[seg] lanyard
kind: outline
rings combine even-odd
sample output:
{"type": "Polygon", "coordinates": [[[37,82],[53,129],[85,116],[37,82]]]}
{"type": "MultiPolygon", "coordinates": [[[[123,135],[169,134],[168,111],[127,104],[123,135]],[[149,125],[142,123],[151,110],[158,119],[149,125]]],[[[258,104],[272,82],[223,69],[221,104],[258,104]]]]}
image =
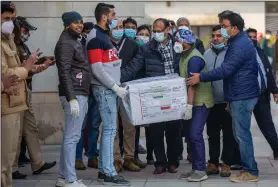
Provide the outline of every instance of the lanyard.
{"type": "Polygon", "coordinates": [[[120,54],[120,53],[126,40],[126,39],[125,37],[121,44],[118,50],[117,49],[118,56],[119,58],[120,54]]]}

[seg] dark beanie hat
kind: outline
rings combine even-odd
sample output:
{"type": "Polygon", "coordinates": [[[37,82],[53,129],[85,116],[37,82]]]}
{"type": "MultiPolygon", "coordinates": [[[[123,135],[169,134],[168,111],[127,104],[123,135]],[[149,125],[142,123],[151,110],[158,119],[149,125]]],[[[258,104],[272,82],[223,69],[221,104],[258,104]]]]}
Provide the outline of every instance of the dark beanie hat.
{"type": "Polygon", "coordinates": [[[74,21],[83,20],[82,16],[77,12],[75,11],[69,11],[71,12],[67,12],[63,13],[62,18],[62,19],[64,23],[64,27],[66,27],[73,23],[74,21]]]}

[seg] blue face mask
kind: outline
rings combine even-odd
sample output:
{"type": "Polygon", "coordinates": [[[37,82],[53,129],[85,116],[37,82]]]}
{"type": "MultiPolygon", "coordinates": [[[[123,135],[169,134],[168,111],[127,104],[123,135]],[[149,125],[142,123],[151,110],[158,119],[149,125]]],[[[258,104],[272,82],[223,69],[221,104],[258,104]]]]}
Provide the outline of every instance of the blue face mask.
{"type": "Polygon", "coordinates": [[[114,40],[120,40],[123,36],[123,32],[124,34],[123,29],[120,30],[112,30],[112,38],[116,39],[114,40]]]}
{"type": "Polygon", "coordinates": [[[228,33],[227,34],[227,29],[223,28],[221,28],[221,34],[225,39],[229,39],[230,37],[228,33]]]}
{"type": "Polygon", "coordinates": [[[132,29],[125,29],[125,35],[130,38],[133,39],[135,38],[136,34],[136,30],[132,29]]]}
{"type": "Polygon", "coordinates": [[[110,22],[112,23],[109,23],[109,29],[111,30],[115,28],[116,28],[117,24],[118,21],[114,19],[110,22]]]}
{"type": "Polygon", "coordinates": [[[212,42],[212,44],[213,48],[217,49],[221,49],[225,47],[225,43],[223,41],[222,43],[214,45],[212,42]]]}

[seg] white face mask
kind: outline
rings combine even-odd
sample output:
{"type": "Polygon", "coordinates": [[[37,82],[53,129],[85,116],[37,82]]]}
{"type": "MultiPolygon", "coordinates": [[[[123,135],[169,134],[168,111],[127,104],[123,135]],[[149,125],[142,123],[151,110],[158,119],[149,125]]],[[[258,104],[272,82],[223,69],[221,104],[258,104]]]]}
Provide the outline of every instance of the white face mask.
{"type": "Polygon", "coordinates": [[[157,32],[158,33],[153,33],[153,35],[154,39],[158,42],[163,42],[165,38],[164,32],[159,33],[157,32]]]}
{"type": "Polygon", "coordinates": [[[144,43],[150,42],[149,41],[149,37],[147,36],[137,36],[137,38],[143,42],[144,43]]]}
{"type": "Polygon", "coordinates": [[[177,28],[180,30],[190,30],[189,27],[185,26],[181,26],[177,28]]]}
{"type": "Polygon", "coordinates": [[[13,21],[8,21],[3,23],[2,23],[1,27],[2,31],[1,32],[5,34],[11,34],[13,32],[14,26],[14,25],[13,21]]]}
{"type": "Polygon", "coordinates": [[[183,47],[181,43],[177,42],[176,41],[173,48],[176,53],[182,53],[183,49],[183,47]]]}

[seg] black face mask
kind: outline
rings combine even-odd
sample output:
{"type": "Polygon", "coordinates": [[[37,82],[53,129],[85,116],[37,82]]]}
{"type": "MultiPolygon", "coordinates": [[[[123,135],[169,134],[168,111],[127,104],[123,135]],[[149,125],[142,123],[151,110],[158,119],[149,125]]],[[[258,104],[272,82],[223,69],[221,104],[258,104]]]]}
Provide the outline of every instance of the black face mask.
{"type": "Polygon", "coordinates": [[[255,45],[256,48],[258,45],[258,41],[256,40],[252,40],[254,45],[255,45]]]}

